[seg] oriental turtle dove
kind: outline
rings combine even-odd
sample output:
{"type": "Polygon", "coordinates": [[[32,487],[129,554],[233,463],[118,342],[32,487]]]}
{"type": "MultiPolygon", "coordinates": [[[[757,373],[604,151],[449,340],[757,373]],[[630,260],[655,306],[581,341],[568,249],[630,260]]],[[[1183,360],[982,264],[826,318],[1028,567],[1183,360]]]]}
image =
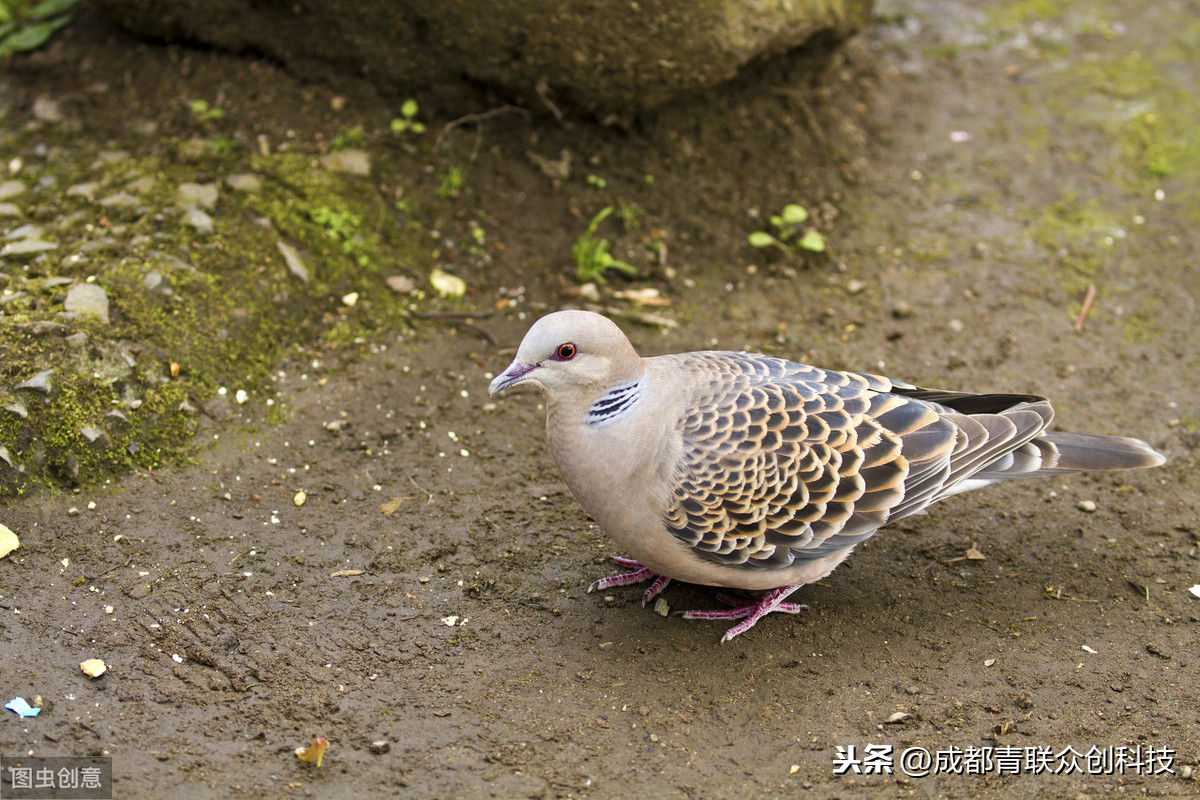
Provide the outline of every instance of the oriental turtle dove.
{"type": "Polygon", "coordinates": [[[491,394],[523,382],[533,384],[546,394],[548,444],[568,486],[597,524],[634,558],[617,561],[637,570],[595,582],[588,591],[656,579],[643,598],[653,598],[672,579],[715,586],[768,591],[760,599],[725,610],[684,612],[687,618],[740,619],[725,635],[723,642],[743,632],[771,611],[795,613],[804,607],[784,600],[802,585],[820,580],[885,523],[918,513],[940,498],[1009,478],[1157,466],[1165,459],[1142,441],[1128,438],[1047,431],[1054,413],[1048,400],[1034,395],[968,393],[925,389],[872,374],[835,371],[745,352],[694,352],[641,358],[615,323],[596,313],[568,309],[541,317],[526,334],[511,365],[490,383],[491,394]]]}

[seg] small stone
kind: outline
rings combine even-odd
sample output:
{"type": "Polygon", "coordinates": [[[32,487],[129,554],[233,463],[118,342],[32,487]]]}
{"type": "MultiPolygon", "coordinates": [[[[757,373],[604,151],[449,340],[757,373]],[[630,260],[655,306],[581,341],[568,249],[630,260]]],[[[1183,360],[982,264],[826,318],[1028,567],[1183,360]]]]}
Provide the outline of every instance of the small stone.
{"type": "Polygon", "coordinates": [[[146,194],[154,190],[157,185],[155,178],[147,175],[148,176],[142,176],[131,181],[125,187],[126,191],[138,194],[146,194]]]}
{"type": "Polygon", "coordinates": [[[402,275],[394,275],[386,278],[386,283],[389,289],[399,294],[405,294],[410,293],[416,289],[416,284],[412,279],[402,275]]]}
{"type": "Polygon", "coordinates": [[[277,248],[283,256],[288,269],[290,272],[298,277],[306,284],[309,282],[309,275],[306,267],[298,252],[295,248],[279,239],[277,242],[277,248]]]}
{"type": "Polygon", "coordinates": [[[197,208],[207,211],[213,211],[217,205],[218,195],[217,185],[213,183],[202,184],[190,183],[183,183],[178,187],[175,206],[183,210],[197,208]]]}
{"type": "Polygon", "coordinates": [[[47,395],[51,394],[52,388],[51,377],[54,371],[53,369],[46,369],[37,373],[27,380],[20,383],[13,387],[16,390],[32,391],[47,395]]]}
{"type": "Polygon", "coordinates": [[[99,153],[97,159],[92,166],[102,166],[106,164],[113,164],[128,160],[130,156],[129,152],[122,150],[106,150],[99,153]]]}
{"type": "Polygon", "coordinates": [[[91,678],[97,678],[104,674],[107,670],[107,666],[102,659],[95,658],[93,659],[88,659],[80,663],[81,670],[91,678]]]}
{"type": "Polygon", "coordinates": [[[60,105],[57,101],[46,98],[37,98],[34,102],[32,108],[32,113],[36,119],[47,122],[59,122],[63,120],[63,116],[60,105]]]}
{"type": "Polygon", "coordinates": [[[93,198],[99,186],[99,182],[94,181],[76,184],[71,186],[65,191],[68,196],[74,196],[83,197],[89,199],[93,198]]]}
{"type": "Polygon", "coordinates": [[[99,205],[106,208],[128,209],[135,208],[140,205],[140,200],[134,195],[124,191],[120,191],[99,201],[99,205]]]}
{"type": "Polygon", "coordinates": [[[168,279],[160,273],[156,272],[149,272],[143,278],[143,285],[147,291],[164,296],[171,296],[173,292],[168,279]]]}
{"type": "Polygon", "coordinates": [[[1077,507],[1078,509],[1087,513],[1094,513],[1097,509],[1097,505],[1095,501],[1089,500],[1082,500],[1077,503],[1077,507]]]}
{"type": "Polygon", "coordinates": [[[110,321],[108,296],[103,288],[93,283],[77,283],[68,290],[64,303],[65,310],[72,313],[95,316],[105,323],[110,321]]]}
{"type": "Polygon", "coordinates": [[[369,748],[370,752],[377,754],[384,754],[390,751],[390,742],[383,740],[377,740],[370,743],[369,748]]]}
{"type": "Polygon", "coordinates": [[[356,175],[365,176],[370,174],[370,157],[365,151],[353,149],[346,149],[327,154],[321,157],[320,162],[328,170],[356,175]]]}
{"type": "Polygon", "coordinates": [[[4,404],[3,409],[11,413],[21,419],[28,419],[28,411],[26,405],[18,398],[13,398],[4,404]]]}
{"type": "Polygon", "coordinates": [[[27,188],[23,182],[19,180],[9,180],[0,183],[0,200],[6,200],[25,192],[27,188]]]}
{"type": "Polygon", "coordinates": [[[4,202],[0,202],[0,217],[18,217],[22,216],[22,212],[19,207],[12,203],[4,202]]]}
{"type": "Polygon", "coordinates": [[[948,324],[949,328],[956,333],[962,333],[965,329],[965,324],[961,320],[955,319],[951,319],[948,324]]]}
{"type": "Polygon", "coordinates": [[[38,239],[22,239],[7,244],[2,248],[0,248],[0,256],[15,256],[35,254],[52,250],[57,249],[57,243],[49,242],[38,239]]]}
{"type": "Polygon", "coordinates": [[[89,444],[98,449],[102,449],[108,445],[108,436],[104,431],[94,426],[85,426],[80,429],[80,434],[89,444]]]}
{"type": "Polygon", "coordinates": [[[239,174],[231,175],[226,178],[226,184],[232,189],[236,191],[251,192],[258,191],[261,187],[261,181],[259,177],[250,173],[243,173],[239,174]]]}
{"type": "Polygon", "coordinates": [[[191,208],[186,211],[184,218],[184,222],[191,227],[200,235],[204,236],[211,235],[214,231],[213,218],[203,211],[197,208],[191,208]]]}
{"type": "Polygon", "coordinates": [[[867,286],[866,282],[858,279],[852,279],[846,283],[846,288],[849,294],[856,294],[862,292],[867,286]]]}
{"type": "Polygon", "coordinates": [[[660,615],[665,617],[669,615],[669,605],[665,598],[660,597],[655,600],[654,611],[660,615]]]}
{"type": "Polygon", "coordinates": [[[41,237],[45,229],[32,223],[19,226],[6,234],[4,238],[8,240],[35,239],[41,237]]]}

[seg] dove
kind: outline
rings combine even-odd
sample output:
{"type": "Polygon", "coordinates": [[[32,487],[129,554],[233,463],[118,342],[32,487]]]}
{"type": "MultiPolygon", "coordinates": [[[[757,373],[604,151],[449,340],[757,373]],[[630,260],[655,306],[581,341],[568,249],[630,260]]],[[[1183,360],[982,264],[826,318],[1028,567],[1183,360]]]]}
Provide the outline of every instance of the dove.
{"type": "Polygon", "coordinates": [[[614,559],[632,571],[595,581],[588,591],[649,581],[643,605],[674,580],[717,587],[765,592],[752,601],[717,595],[730,609],[684,611],[684,618],[737,620],[720,641],[739,636],[771,612],[798,613],[806,606],[786,601],[798,588],[827,576],[862,542],[886,524],[918,513],[946,497],[1008,479],[1158,466],[1166,459],[1139,439],[1047,430],[1055,414],[1047,398],[1022,394],[980,394],[924,388],[873,374],[831,370],[754,353],[705,351],[641,357],[618,326],[602,314],[566,309],[539,318],[526,333],[511,364],[490,382],[489,395],[526,382],[544,393],[548,444],[568,488],[603,531],[632,557],[614,559]]]}

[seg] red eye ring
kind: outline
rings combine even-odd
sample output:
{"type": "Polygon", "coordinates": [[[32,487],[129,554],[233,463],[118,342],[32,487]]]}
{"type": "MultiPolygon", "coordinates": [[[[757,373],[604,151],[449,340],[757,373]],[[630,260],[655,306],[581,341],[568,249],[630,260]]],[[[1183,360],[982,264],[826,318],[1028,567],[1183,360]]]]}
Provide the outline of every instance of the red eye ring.
{"type": "Polygon", "coordinates": [[[573,343],[567,342],[558,346],[555,353],[557,359],[564,361],[572,359],[577,353],[577,348],[573,343]]]}

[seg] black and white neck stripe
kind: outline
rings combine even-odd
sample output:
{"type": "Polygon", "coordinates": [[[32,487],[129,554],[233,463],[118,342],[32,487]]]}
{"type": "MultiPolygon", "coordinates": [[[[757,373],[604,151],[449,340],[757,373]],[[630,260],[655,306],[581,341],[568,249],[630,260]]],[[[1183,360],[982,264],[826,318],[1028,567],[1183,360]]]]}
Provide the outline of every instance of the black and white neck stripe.
{"type": "Polygon", "coordinates": [[[614,388],[600,397],[593,405],[587,415],[587,422],[594,426],[603,426],[618,418],[634,405],[640,399],[642,392],[642,385],[640,381],[614,388]]]}

